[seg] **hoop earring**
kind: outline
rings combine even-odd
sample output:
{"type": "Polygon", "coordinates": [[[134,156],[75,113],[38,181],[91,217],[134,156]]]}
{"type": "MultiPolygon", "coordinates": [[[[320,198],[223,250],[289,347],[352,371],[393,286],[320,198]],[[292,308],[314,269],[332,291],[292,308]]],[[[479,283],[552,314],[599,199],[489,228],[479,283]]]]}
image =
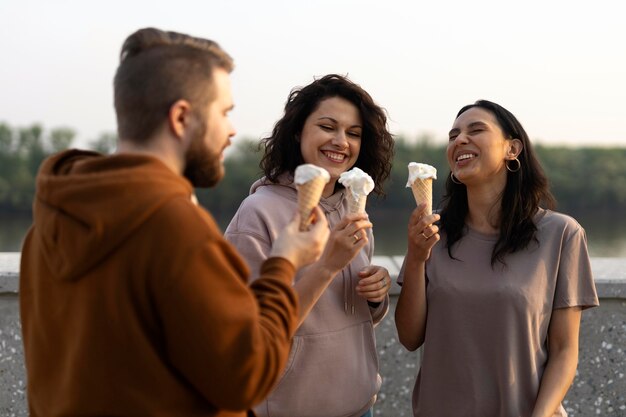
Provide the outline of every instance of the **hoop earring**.
{"type": "Polygon", "coordinates": [[[506,169],[510,172],[514,173],[519,171],[521,168],[521,163],[516,156],[515,158],[511,160],[507,160],[505,163],[506,169]],[[513,169],[509,166],[509,162],[511,161],[515,161],[517,163],[517,167],[514,169],[513,169]]]}
{"type": "Polygon", "coordinates": [[[460,185],[462,184],[462,182],[455,177],[452,171],[450,174],[451,181],[455,184],[460,185]]]}

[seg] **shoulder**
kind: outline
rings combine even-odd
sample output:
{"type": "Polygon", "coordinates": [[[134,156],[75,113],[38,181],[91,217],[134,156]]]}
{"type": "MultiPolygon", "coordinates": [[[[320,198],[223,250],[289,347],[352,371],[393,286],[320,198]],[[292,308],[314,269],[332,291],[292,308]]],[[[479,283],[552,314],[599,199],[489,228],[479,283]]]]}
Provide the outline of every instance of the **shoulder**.
{"type": "Polygon", "coordinates": [[[583,230],[582,226],[578,222],[578,221],[569,215],[544,209],[541,209],[537,214],[537,228],[547,230],[560,231],[569,234],[576,233],[583,230]]]}
{"type": "Polygon", "coordinates": [[[268,184],[257,188],[254,193],[245,198],[238,209],[226,230],[227,236],[237,233],[246,233],[264,236],[273,235],[277,229],[281,229],[295,214],[297,202],[297,196],[296,191],[281,185],[268,184]]]}
{"type": "Polygon", "coordinates": [[[551,242],[555,245],[563,246],[566,245],[586,245],[586,234],[584,228],[580,225],[576,219],[568,215],[548,210],[544,210],[538,213],[537,227],[538,231],[537,237],[541,243],[546,243],[551,242]]]}
{"type": "Polygon", "coordinates": [[[178,240],[182,245],[182,242],[190,242],[191,245],[195,242],[209,240],[221,240],[222,236],[218,226],[209,212],[197,205],[188,198],[180,196],[172,199],[162,205],[153,215],[150,220],[152,227],[158,229],[160,235],[166,237],[170,240],[178,240]]]}
{"type": "Polygon", "coordinates": [[[195,204],[189,197],[177,196],[161,204],[148,218],[137,236],[138,250],[150,254],[151,269],[162,271],[164,276],[170,275],[174,276],[184,270],[199,259],[203,259],[207,262],[218,262],[238,270],[241,274],[245,274],[245,269],[235,250],[224,238],[221,231],[210,213],[203,208],[195,204]]]}

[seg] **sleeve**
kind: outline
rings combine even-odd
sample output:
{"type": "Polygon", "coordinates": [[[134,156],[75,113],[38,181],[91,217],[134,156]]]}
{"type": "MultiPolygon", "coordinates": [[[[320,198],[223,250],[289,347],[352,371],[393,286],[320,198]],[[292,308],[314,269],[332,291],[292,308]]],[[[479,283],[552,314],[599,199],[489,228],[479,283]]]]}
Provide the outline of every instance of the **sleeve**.
{"type": "Polygon", "coordinates": [[[259,278],[261,266],[268,256],[271,250],[271,242],[267,239],[256,234],[239,232],[225,234],[225,238],[237,249],[239,253],[246,262],[250,268],[249,282],[253,282],[259,278]]]}
{"type": "Polygon", "coordinates": [[[176,273],[155,297],[163,327],[167,355],[173,364],[190,383],[217,408],[231,410],[247,410],[267,396],[280,376],[288,358],[291,338],[295,332],[297,320],[297,299],[291,285],[295,271],[292,264],[281,258],[270,258],[261,265],[259,279],[248,288],[241,272],[243,262],[231,246],[220,237],[203,243],[181,258],[176,273]]]}
{"type": "Polygon", "coordinates": [[[577,225],[571,235],[566,240],[561,249],[553,308],[555,309],[579,306],[583,309],[600,305],[599,304],[588,253],[586,236],[584,230],[581,226],[577,225]]]}
{"type": "Polygon", "coordinates": [[[383,302],[377,303],[379,304],[375,307],[370,306],[370,312],[373,322],[375,326],[381,322],[385,317],[389,309],[389,292],[385,298],[383,302]]]}
{"type": "MultiPolygon", "coordinates": [[[[375,326],[382,321],[385,317],[388,311],[389,307],[389,294],[388,292],[383,302],[375,303],[370,303],[368,300],[368,304],[373,323],[375,326]]],[[[368,237],[370,241],[369,249],[368,254],[368,260],[370,264],[374,254],[375,241],[373,233],[371,229],[368,232],[368,237]]]]}

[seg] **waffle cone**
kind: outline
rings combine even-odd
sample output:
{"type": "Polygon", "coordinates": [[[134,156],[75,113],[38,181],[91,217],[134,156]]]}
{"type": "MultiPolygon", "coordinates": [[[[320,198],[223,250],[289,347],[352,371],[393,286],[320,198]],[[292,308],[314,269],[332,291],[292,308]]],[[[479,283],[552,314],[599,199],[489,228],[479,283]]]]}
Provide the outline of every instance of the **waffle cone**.
{"type": "Polygon", "coordinates": [[[417,205],[422,203],[426,203],[426,209],[425,213],[429,215],[432,214],[432,178],[422,179],[417,178],[411,186],[412,191],[417,205]]]}
{"type": "Polygon", "coordinates": [[[367,195],[356,196],[351,192],[347,192],[348,210],[348,214],[364,213],[367,199],[367,195]]]}
{"type": "Polygon", "coordinates": [[[313,179],[304,184],[297,185],[298,193],[298,209],[300,216],[300,230],[307,230],[312,221],[311,214],[315,206],[317,206],[321,197],[326,182],[324,178],[320,176],[313,179]]]}

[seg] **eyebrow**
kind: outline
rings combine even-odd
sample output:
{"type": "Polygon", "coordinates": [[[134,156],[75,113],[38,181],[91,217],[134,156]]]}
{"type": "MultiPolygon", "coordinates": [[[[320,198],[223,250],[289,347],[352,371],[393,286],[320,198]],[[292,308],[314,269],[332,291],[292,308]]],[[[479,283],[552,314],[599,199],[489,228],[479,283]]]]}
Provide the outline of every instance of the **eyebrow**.
{"type": "MultiPolygon", "coordinates": [[[[467,127],[470,129],[477,127],[488,127],[488,124],[482,121],[476,121],[469,123],[467,127]]],[[[449,131],[449,135],[451,135],[460,132],[460,129],[458,128],[454,128],[449,131]]]]}
{"type": "MultiPolygon", "coordinates": [[[[337,123],[339,122],[335,119],[329,116],[319,116],[317,120],[319,121],[323,119],[326,119],[331,121],[335,123],[337,123]]],[[[358,128],[362,129],[363,128],[361,125],[357,124],[349,127],[350,128],[358,128]]]]}

